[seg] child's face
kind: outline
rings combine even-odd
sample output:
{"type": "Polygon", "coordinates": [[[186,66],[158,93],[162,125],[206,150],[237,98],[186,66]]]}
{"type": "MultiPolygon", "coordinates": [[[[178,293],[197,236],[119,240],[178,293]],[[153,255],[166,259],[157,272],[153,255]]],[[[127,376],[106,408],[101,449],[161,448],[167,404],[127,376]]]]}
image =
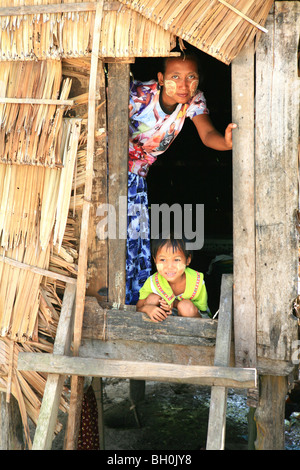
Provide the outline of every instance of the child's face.
{"type": "Polygon", "coordinates": [[[165,72],[163,75],[160,71],[158,75],[159,84],[163,86],[162,97],[165,104],[171,105],[177,103],[184,104],[196,94],[199,81],[199,77],[196,63],[191,60],[172,59],[167,61],[165,72]]]}
{"type": "Polygon", "coordinates": [[[156,259],[154,259],[157,269],[158,273],[162,275],[168,282],[174,283],[180,280],[184,273],[186,266],[190,265],[191,258],[190,256],[187,258],[181,249],[175,249],[170,245],[166,244],[157,251],[156,259]]]}

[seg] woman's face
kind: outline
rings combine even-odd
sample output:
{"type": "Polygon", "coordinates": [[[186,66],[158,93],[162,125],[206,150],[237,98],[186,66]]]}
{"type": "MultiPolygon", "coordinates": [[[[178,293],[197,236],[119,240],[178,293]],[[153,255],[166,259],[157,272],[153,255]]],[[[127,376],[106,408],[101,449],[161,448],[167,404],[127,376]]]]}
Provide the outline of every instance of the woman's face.
{"type": "Polygon", "coordinates": [[[159,83],[162,87],[162,96],[163,104],[167,106],[172,106],[178,103],[184,104],[192,98],[196,93],[199,81],[199,77],[197,69],[197,65],[193,60],[187,59],[185,60],[174,58],[167,60],[165,73],[158,72],[158,79],[159,83]]]}

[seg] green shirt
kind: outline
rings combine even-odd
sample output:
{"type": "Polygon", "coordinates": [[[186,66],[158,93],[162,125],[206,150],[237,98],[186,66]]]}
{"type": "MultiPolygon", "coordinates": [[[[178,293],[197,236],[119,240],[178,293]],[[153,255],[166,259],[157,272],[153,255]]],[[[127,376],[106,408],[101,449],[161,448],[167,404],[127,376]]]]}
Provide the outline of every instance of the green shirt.
{"type": "Polygon", "coordinates": [[[207,304],[207,293],[204,281],[204,277],[203,274],[187,267],[185,270],[186,280],[186,286],[184,292],[181,294],[176,296],[173,292],[171,287],[167,280],[157,272],[148,278],[139,292],[139,299],[146,299],[150,293],[154,293],[163,297],[170,306],[175,299],[181,300],[186,299],[190,299],[198,309],[202,311],[206,311],[208,307],[207,304]]]}

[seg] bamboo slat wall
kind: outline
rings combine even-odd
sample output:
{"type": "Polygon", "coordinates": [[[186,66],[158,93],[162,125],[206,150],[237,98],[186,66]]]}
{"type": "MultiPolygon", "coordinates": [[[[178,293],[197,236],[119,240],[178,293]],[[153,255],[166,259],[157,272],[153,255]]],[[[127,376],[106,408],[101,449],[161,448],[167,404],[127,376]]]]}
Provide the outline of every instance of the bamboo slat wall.
{"type": "MultiPolygon", "coordinates": [[[[39,5],[54,5],[53,9],[48,13],[37,14],[9,15],[0,17],[0,60],[19,60],[90,56],[92,39],[90,34],[93,30],[95,11],[88,11],[54,12],[56,4],[76,3],[71,1],[49,0],[45,1],[35,2],[35,11],[38,11],[39,5]]],[[[158,56],[168,55],[171,49],[175,44],[173,35],[159,26],[143,17],[138,13],[123,6],[118,2],[106,2],[104,7],[100,43],[100,55],[104,57],[125,57],[158,56]]],[[[32,5],[32,0],[27,0],[20,2],[20,0],[0,0],[0,14],[5,12],[5,7],[16,7],[22,4],[26,6],[32,5]]],[[[95,0],[91,0],[90,4],[95,3],[95,0]]]]}

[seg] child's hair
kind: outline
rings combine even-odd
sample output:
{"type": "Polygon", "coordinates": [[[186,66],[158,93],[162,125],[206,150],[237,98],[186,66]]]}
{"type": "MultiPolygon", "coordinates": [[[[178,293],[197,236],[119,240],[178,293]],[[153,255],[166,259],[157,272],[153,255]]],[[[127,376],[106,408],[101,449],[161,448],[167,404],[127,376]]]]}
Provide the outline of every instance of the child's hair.
{"type": "Polygon", "coordinates": [[[186,258],[190,257],[191,260],[192,256],[192,251],[187,249],[186,247],[187,241],[185,237],[183,236],[176,236],[176,234],[172,233],[171,234],[166,236],[162,234],[159,235],[158,238],[152,239],[151,244],[151,250],[153,258],[155,259],[157,255],[158,250],[162,248],[163,246],[168,245],[172,246],[173,250],[173,252],[177,249],[181,250],[184,254],[186,258]]]}

